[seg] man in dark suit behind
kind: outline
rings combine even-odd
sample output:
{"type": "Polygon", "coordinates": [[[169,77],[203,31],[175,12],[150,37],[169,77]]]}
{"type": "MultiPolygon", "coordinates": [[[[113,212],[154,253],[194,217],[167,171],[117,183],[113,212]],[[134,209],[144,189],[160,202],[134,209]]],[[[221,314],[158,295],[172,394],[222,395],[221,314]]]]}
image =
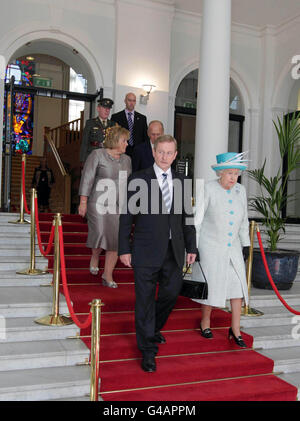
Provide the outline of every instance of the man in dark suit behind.
{"type": "Polygon", "coordinates": [[[175,304],[182,286],[182,271],[184,263],[185,249],[187,253],[187,264],[192,264],[196,257],[196,235],[192,217],[191,199],[192,189],[188,189],[184,182],[185,177],[172,170],[171,165],[177,154],[176,140],[171,136],[166,135],[160,137],[155,141],[153,153],[155,162],[153,166],[144,170],[134,173],[128,178],[127,199],[127,208],[124,207],[120,217],[119,238],[119,255],[123,264],[134,269],[136,302],[135,311],[135,317],[137,344],[142,353],[142,370],[152,372],[156,370],[155,356],[158,350],[158,343],[165,343],[166,340],[160,331],[166,322],[175,304]],[[157,281],[159,285],[157,300],[155,300],[157,281]],[[131,234],[133,223],[134,227],[133,238],[131,234]],[[137,202],[133,203],[136,197],[137,202]]]}
{"type": "Polygon", "coordinates": [[[119,112],[112,115],[111,120],[117,123],[130,131],[130,137],[126,151],[126,154],[131,157],[135,146],[148,140],[147,129],[147,120],[146,116],[136,111],[135,112],[136,99],[136,95],[133,93],[127,93],[124,101],[126,106],[124,110],[119,112]],[[130,130],[130,118],[132,122],[132,130],[130,130]]]}
{"type": "Polygon", "coordinates": [[[164,134],[164,130],[163,123],[157,120],[149,122],[148,130],[148,134],[149,140],[138,145],[134,148],[132,158],[132,172],[138,171],[142,169],[145,169],[153,165],[154,161],[153,152],[154,143],[156,139],[164,134]]]}

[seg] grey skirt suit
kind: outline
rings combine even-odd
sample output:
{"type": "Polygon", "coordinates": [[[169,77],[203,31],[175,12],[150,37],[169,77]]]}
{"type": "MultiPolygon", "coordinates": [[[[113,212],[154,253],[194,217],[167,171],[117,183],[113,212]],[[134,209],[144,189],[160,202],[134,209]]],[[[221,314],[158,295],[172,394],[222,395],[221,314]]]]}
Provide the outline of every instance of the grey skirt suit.
{"type": "Polygon", "coordinates": [[[118,160],[114,158],[104,148],[92,151],[89,155],[85,163],[82,174],[79,190],[79,195],[88,197],[87,207],[88,235],[86,246],[90,248],[101,248],[110,251],[118,251],[118,237],[120,206],[123,205],[119,203],[120,193],[125,192],[126,188],[127,179],[131,172],[131,158],[123,153],[118,160]]]}

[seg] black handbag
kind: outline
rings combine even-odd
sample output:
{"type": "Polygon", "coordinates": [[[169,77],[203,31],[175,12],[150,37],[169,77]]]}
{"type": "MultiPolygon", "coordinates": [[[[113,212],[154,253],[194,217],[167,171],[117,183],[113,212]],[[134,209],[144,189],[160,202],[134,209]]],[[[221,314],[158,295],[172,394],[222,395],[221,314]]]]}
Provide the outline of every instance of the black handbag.
{"type": "Polygon", "coordinates": [[[205,281],[203,282],[199,282],[192,280],[185,279],[185,276],[190,266],[190,264],[186,269],[183,276],[183,283],[180,295],[183,296],[190,298],[199,299],[207,299],[208,293],[208,286],[207,281],[201,266],[200,261],[198,261],[203,277],[205,281]]]}

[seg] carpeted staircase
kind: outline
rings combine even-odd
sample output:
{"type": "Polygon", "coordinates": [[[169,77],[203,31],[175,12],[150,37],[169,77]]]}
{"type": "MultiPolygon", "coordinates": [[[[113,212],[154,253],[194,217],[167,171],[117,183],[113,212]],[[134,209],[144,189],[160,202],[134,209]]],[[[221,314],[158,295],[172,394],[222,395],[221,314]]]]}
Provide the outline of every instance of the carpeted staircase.
{"type": "MultiPolygon", "coordinates": [[[[115,279],[119,285],[119,289],[110,289],[101,285],[101,274],[96,277],[89,274],[88,270],[90,257],[89,250],[85,248],[87,233],[87,224],[78,216],[63,216],[63,227],[67,274],[70,296],[79,319],[83,322],[88,315],[92,299],[101,298],[105,305],[102,309],[101,326],[101,353],[100,357],[101,397],[106,401],[287,401],[297,400],[297,388],[273,374],[274,361],[252,350],[253,337],[243,332],[243,336],[248,348],[241,349],[227,338],[230,321],[230,314],[220,309],[215,309],[212,314],[212,327],[215,339],[209,340],[201,337],[199,330],[201,312],[199,304],[180,296],[163,332],[168,343],[160,345],[157,357],[157,371],[153,373],[144,373],[140,367],[141,355],[136,347],[134,317],[134,306],[135,300],[134,291],[133,272],[118,262],[115,274],[115,279]]],[[[51,230],[52,216],[45,214],[40,214],[41,223],[42,241],[46,244],[51,230]]],[[[90,328],[81,331],[82,339],[90,348],[90,328]]],[[[53,256],[49,256],[49,269],[53,268],[53,256]]],[[[103,268],[104,256],[101,256],[99,265],[103,268]]]]}
{"type": "MultiPolygon", "coordinates": [[[[212,318],[213,340],[203,339],[199,333],[199,324],[201,317],[200,305],[184,297],[179,297],[176,305],[163,331],[167,340],[166,344],[160,345],[157,357],[157,371],[153,373],[144,373],[140,367],[141,355],[136,346],[134,319],[134,293],[133,272],[118,262],[115,274],[115,279],[119,285],[119,289],[109,289],[101,285],[100,276],[91,276],[88,269],[90,257],[89,251],[85,246],[87,234],[87,224],[78,216],[64,216],[63,221],[66,266],[69,290],[75,311],[82,322],[86,319],[90,309],[89,303],[95,298],[101,298],[104,303],[101,320],[101,352],[100,357],[101,397],[106,401],[273,401],[296,400],[297,388],[280,379],[273,374],[274,361],[252,350],[253,337],[243,333],[248,349],[241,349],[227,338],[228,328],[230,324],[230,314],[219,309],[213,311],[212,318]]],[[[45,214],[41,216],[42,242],[47,243],[51,226],[51,216],[45,214]]],[[[82,339],[90,348],[90,328],[81,331],[82,339]]],[[[53,268],[53,256],[49,256],[49,268],[53,268]]],[[[104,256],[101,256],[99,265],[103,268],[104,256]]]]}

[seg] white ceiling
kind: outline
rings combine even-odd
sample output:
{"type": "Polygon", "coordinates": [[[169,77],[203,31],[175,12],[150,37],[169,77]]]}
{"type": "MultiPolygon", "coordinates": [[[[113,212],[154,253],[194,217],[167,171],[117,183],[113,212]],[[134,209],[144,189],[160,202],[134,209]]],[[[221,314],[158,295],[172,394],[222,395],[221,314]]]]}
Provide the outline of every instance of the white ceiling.
{"type": "MultiPolygon", "coordinates": [[[[299,15],[300,15],[300,0],[232,0],[232,22],[261,27],[268,25],[278,25],[299,15]]],[[[157,2],[174,5],[176,9],[195,13],[202,14],[202,8],[203,0],[153,0],[157,2]]]]}

